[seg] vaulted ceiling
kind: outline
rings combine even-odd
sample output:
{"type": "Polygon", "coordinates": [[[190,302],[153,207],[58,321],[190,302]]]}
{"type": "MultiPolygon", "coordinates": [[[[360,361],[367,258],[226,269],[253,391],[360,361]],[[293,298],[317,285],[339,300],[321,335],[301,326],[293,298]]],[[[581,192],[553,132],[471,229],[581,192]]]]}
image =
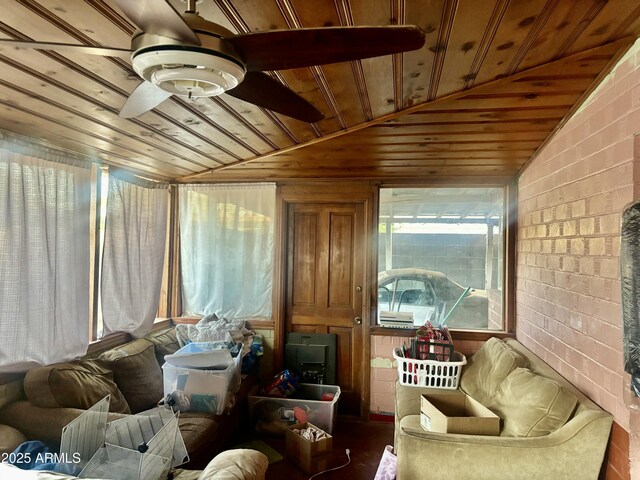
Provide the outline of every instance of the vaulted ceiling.
{"type": "MultiPolygon", "coordinates": [[[[315,124],[301,122],[225,95],[191,100],[175,96],[139,118],[123,119],[117,115],[128,94],[140,83],[128,59],[25,49],[0,45],[0,128],[132,170],[149,178],[194,182],[306,179],[424,179],[444,182],[487,181],[499,184],[510,181],[592,89],[640,33],[640,3],[629,0],[313,0],[205,0],[196,6],[201,16],[234,32],[346,25],[415,24],[425,32],[426,42],[421,50],[364,60],[275,72],[271,74],[317,107],[326,118],[315,124]]],[[[112,2],[99,0],[0,0],[0,38],[57,42],[128,48],[135,26],[112,2]]],[[[170,0],[175,9],[182,12],[186,5],[179,0],[170,0]]]]}

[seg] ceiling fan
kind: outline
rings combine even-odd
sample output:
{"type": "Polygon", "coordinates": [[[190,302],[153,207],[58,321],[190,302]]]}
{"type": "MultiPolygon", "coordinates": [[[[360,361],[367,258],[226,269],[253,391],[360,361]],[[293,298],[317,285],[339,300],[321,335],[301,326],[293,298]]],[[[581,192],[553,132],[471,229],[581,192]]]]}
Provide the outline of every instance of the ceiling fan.
{"type": "Polygon", "coordinates": [[[129,96],[118,115],[124,118],[136,117],[154,108],[174,94],[191,98],[216,96],[223,93],[293,118],[312,123],[323,119],[322,113],[306,100],[263,71],[291,69],[379,56],[418,49],[424,45],[424,33],[416,26],[333,27],[267,31],[236,34],[219,25],[204,19],[195,12],[196,0],[187,0],[187,10],[181,16],[167,0],[112,0],[139,29],[132,37],[130,49],[111,48],[59,43],[0,39],[0,45],[106,56],[130,56],[133,68],[143,81],[129,96]]]}

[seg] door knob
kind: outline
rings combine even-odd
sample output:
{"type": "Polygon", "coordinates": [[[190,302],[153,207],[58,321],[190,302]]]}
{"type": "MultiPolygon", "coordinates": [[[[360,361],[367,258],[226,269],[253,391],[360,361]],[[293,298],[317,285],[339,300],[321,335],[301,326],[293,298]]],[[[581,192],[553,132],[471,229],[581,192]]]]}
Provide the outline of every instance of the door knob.
{"type": "Polygon", "coordinates": [[[362,318],[360,316],[356,316],[358,317],[355,317],[354,322],[357,324],[361,324],[362,322],[362,318]]]}

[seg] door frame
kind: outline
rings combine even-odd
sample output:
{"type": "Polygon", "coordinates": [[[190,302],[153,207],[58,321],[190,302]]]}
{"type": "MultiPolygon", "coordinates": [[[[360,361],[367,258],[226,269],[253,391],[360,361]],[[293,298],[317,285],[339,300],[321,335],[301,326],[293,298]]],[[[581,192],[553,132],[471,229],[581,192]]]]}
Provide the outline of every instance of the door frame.
{"type": "Polygon", "coordinates": [[[360,402],[360,418],[367,421],[370,411],[370,376],[371,334],[370,330],[372,310],[376,304],[371,294],[377,282],[377,255],[372,254],[377,251],[377,205],[378,185],[366,182],[361,184],[332,182],[326,184],[322,183],[306,184],[278,184],[276,193],[274,272],[273,295],[272,299],[274,328],[273,363],[275,372],[282,370],[284,356],[286,311],[287,251],[288,208],[290,203],[309,203],[313,204],[330,203],[362,203],[364,207],[364,254],[365,262],[362,281],[364,294],[362,310],[363,322],[363,342],[362,363],[365,367],[362,373],[362,386],[360,402]]]}

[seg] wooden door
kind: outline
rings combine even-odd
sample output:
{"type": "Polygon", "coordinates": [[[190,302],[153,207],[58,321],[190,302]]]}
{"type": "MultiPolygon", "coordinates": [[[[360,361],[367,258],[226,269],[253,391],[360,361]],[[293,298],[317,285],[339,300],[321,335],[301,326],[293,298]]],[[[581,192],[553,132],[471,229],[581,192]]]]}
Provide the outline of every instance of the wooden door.
{"type": "Polygon", "coordinates": [[[288,208],[286,332],[332,333],[337,335],[336,383],[342,388],[338,411],[344,414],[360,415],[365,363],[363,356],[363,290],[365,258],[364,207],[363,203],[325,204],[291,203],[288,208]]]}

